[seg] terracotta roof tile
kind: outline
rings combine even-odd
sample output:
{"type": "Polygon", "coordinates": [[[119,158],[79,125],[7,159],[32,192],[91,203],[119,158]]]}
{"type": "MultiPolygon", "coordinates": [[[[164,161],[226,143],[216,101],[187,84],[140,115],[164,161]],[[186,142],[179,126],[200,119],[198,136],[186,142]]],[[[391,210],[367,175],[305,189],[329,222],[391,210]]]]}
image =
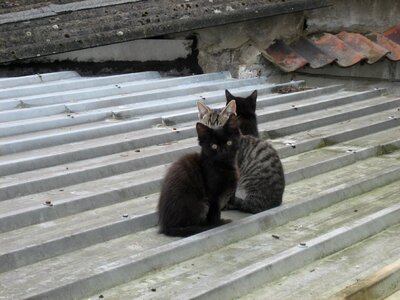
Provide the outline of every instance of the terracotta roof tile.
{"type": "Polygon", "coordinates": [[[283,41],[277,40],[274,44],[269,47],[264,54],[268,58],[269,56],[271,61],[272,60],[282,69],[287,72],[293,71],[303,66],[309,62],[304,58],[295,52],[290,47],[286,45],[283,41]]]}
{"type": "Polygon", "coordinates": [[[323,35],[311,37],[311,41],[319,48],[324,52],[325,52],[330,56],[336,58],[336,61],[340,66],[345,67],[350,66],[366,58],[362,53],[356,51],[336,36],[329,33],[324,33],[323,35]]]}
{"type": "Polygon", "coordinates": [[[365,56],[368,60],[366,61],[370,64],[372,64],[379,60],[390,51],[373,42],[366,37],[358,33],[351,33],[343,31],[335,35],[343,41],[353,49],[365,56]]]}
{"type": "Polygon", "coordinates": [[[279,67],[286,72],[294,71],[308,64],[311,68],[320,68],[326,65],[334,62],[342,67],[348,67],[364,60],[371,65],[384,57],[396,61],[400,60],[400,25],[388,29],[383,34],[377,33],[362,34],[343,31],[335,35],[330,33],[322,33],[313,35],[306,38],[302,37],[289,46],[283,40],[278,40],[263,52],[264,56],[279,67]]]}
{"type": "Polygon", "coordinates": [[[386,57],[390,59],[395,61],[400,60],[400,44],[398,44],[390,39],[379,33],[371,33],[367,35],[368,38],[377,44],[383,47],[389,51],[391,51],[390,52],[386,54],[386,57]]]}
{"type": "Polygon", "coordinates": [[[331,63],[336,59],[328,54],[324,52],[309,40],[305,38],[301,38],[291,45],[291,46],[295,52],[299,54],[307,60],[311,67],[315,68],[319,68],[331,63]]]}
{"type": "Polygon", "coordinates": [[[396,25],[398,26],[394,26],[385,31],[383,34],[385,36],[391,40],[398,44],[400,44],[400,25],[396,25]]]}

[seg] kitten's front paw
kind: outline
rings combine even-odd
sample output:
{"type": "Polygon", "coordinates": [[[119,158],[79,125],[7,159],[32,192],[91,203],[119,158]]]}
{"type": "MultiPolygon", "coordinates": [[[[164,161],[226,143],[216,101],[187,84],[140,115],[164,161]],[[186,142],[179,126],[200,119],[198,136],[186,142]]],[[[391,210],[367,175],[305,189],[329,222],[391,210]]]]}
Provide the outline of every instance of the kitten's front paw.
{"type": "Polygon", "coordinates": [[[229,200],[228,202],[223,209],[224,210],[233,210],[237,209],[236,205],[235,202],[236,204],[236,199],[235,195],[232,195],[229,200]]]}
{"type": "Polygon", "coordinates": [[[226,206],[225,210],[239,210],[243,202],[243,200],[241,198],[235,197],[231,199],[226,206]]]}
{"type": "Polygon", "coordinates": [[[232,222],[232,220],[230,219],[221,219],[220,221],[220,225],[222,225],[227,224],[232,222]]]}
{"type": "Polygon", "coordinates": [[[229,203],[221,210],[225,210],[223,211],[228,210],[235,210],[236,208],[237,207],[233,204],[229,203]]]}

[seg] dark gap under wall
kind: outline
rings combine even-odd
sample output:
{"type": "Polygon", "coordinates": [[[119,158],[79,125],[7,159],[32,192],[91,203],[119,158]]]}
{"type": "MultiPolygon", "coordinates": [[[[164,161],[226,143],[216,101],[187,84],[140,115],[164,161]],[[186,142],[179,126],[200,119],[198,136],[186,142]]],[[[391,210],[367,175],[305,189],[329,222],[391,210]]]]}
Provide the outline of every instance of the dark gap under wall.
{"type": "Polygon", "coordinates": [[[204,73],[198,63],[198,59],[197,40],[195,36],[190,36],[193,41],[191,54],[185,58],[181,58],[171,61],[148,61],[144,62],[138,61],[116,61],[94,62],[79,62],[68,60],[49,62],[35,62],[24,60],[7,64],[0,65],[0,77],[21,76],[35,74],[70,70],[75,71],[84,76],[107,75],[129,73],[133,72],[154,71],[159,71],[171,76],[182,76],[196,74],[204,73]]]}

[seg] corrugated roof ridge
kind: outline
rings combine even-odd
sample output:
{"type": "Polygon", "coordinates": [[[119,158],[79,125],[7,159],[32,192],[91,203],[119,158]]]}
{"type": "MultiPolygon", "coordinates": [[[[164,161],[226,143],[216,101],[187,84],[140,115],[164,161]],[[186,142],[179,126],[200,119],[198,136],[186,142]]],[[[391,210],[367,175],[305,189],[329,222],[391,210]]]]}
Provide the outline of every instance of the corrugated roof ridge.
{"type": "MultiPolygon", "coordinates": [[[[101,121],[89,119],[85,128],[96,128],[107,136],[99,137],[89,134],[72,142],[61,139],[57,146],[34,144],[32,140],[47,136],[46,143],[62,132],[82,134],[84,128],[77,124],[78,116],[92,115],[95,106],[78,114],[64,112],[68,124],[50,132],[44,128],[37,128],[27,136],[15,135],[0,141],[0,238],[3,242],[0,251],[0,282],[8,282],[0,292],[6,298],[88,298],[139,298],[155,296],[159,299],[187,298],[187,286],[191,286],[192,298],[204,292],[208,296],[220,290],[219,298],[239,297],[259,287],[306,265],[375,235],[399,220],[400,208],[398,197],[400,174],[400,140],[398,132],[400,126],[399,97],[387,95],[383,88],[358,91],[341,90],[340,86],[317,88],[302,87],[298,81],[271,85],[264,78],[242,79],[228,79],[215,85],[202,84],[194,89],[192,80],[198,82],[198,76],[176,82],[169,89],[179,90],[179,94],[154,94],[155,84],[145,90],[136,101],[135,108],[147,106],[152,109],[112,119],[106,116],[101,121]],[[257,109],[258,125],[262,138],[268,138],[277,150],[285,167],[286,185],[283,206],[250,216],[233,211],[222,213],[233,220],[231,224],[181,240],[157,234],[156,208],[159,188],[166,167],[184,153],[195,151],[197,145],[194,125],[198,118],[195,103],[201,99],[208,105],[220,107],[226,104],[224,91],[228,88],[237,96],[248,96],[254,89],[258,90],[257,109]],[[31,142],[23,151],[2,151],[3,141],[20,143],[31,137],[31,142]],[[135,121],[142,122],[142,128],[124,128],[131,126],[135,121]],[[105,132],[112,122],[119,130],[105,132]],[[232,289],[234,280],[241,283],[232,289]]],[[[360,260],[360,270],[380,266],[373,263],[367,266],[360,260]]],[[[354,261],[350,258],[345,265],[359,269],[354,261]]],[[[92,103],[101,101],[97,94],[91,94],[92,103]]],[[[206,82],[216,82],[213,74],[206,82]]],[[[113,98],[113,104],[118,105],[119,98],[113,98]]],[[[125,94],[116,87],[120,98],[125,94]]],[[[26,120],[33,120],[33,115],[26,115],[26,120]]],[[[348,285],[349,278],[340,281],[348,285]]],[[[307,289],[310,283],[301,283],[307,289]]]]}

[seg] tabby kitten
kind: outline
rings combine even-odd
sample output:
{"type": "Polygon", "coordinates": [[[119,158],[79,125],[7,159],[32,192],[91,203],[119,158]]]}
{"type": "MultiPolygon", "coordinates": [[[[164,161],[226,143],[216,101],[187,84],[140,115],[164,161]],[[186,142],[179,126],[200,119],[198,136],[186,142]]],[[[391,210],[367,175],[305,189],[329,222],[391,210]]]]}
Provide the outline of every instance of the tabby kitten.
{"type": "Polygon", "coordinates": [[[233,114],[223,126],[212,129],[200,123],[195,124],[202,153],[194,153],[185,155],[172,164],[167,173],[162,184],[158,207],[160,233],[172,236],[189,236],[227,223],[231,221],[221,219],[221,210],[235,192],[237,186],[238,172],[236,159],[240,135],[237,125],[236,118],[233,114]]]}
{"type": "Polygon", "coordinates": [[[225,123],[229,118],[231,114],[236,115],[236,102],[234,101],[230,101],[224,108],[220,109],[212,109],[207,106],[200,101],[197,102],[198,112],[199,110],[198,116],[200,120],[204,119],[208,119],[206,126],[211,127],[221,126],[221,124],[225,124],[225,123]]]}
{"type": "MultiPolygon", "coordinates": [[[[240,174],[236,196],[231,198],[226,208],[231,209],[237,209],[245,212],[256,213],[278,206],[282,203],[282,198],[285,186],[284,171],[278,154],[271,144],[249,135],[242,135],[239,142],[239,148],[237,157],[240,174]]],[[[208,115],[204,115],[200,121],[204,124],[211,127],[224,125],[220,123],[212,125],[208,119],[208,115]]],[[[248,120],[246,115],[243,116],[239,110],[237,110],[238,120],[240,119],[246,123],[248,120]]],[[[252,106],[255,111],[255,105],[252,106]]],[[[218,111],[214,109],[214,113],[218,111]]],[[[254,127],[257,128],[257,123],[254,127]]],[[[242,128],[239,128],[243,133],[242,128]]]]}
{"type": "Polygon", "coordinates": [[[245,212],[256,213],[278,206],[282,203],[282,199],[285,186],[285,181],[283,167],[277,152],[267,141],[263,141],[250,135],[243,135],[240,140],[238,155],[238,163],[240,174],[237,191],[237,197],[233,197],[226,208],[233,209],[237,209],[245,212]]]}
{"type": "Polygon", "coordinates": [[[237,109],[236,109],[238,116],[238,125],[243,135],[251,135],[259,138],[259,134],[257,126],[256,106],[257,96],[257,90],[254,91],[250,96],[246,97],[238,97],[234,96],[227,90],[225,90],[226,99],[226,103],[228,106],[231,101],[235,101],[237,109]]]}

